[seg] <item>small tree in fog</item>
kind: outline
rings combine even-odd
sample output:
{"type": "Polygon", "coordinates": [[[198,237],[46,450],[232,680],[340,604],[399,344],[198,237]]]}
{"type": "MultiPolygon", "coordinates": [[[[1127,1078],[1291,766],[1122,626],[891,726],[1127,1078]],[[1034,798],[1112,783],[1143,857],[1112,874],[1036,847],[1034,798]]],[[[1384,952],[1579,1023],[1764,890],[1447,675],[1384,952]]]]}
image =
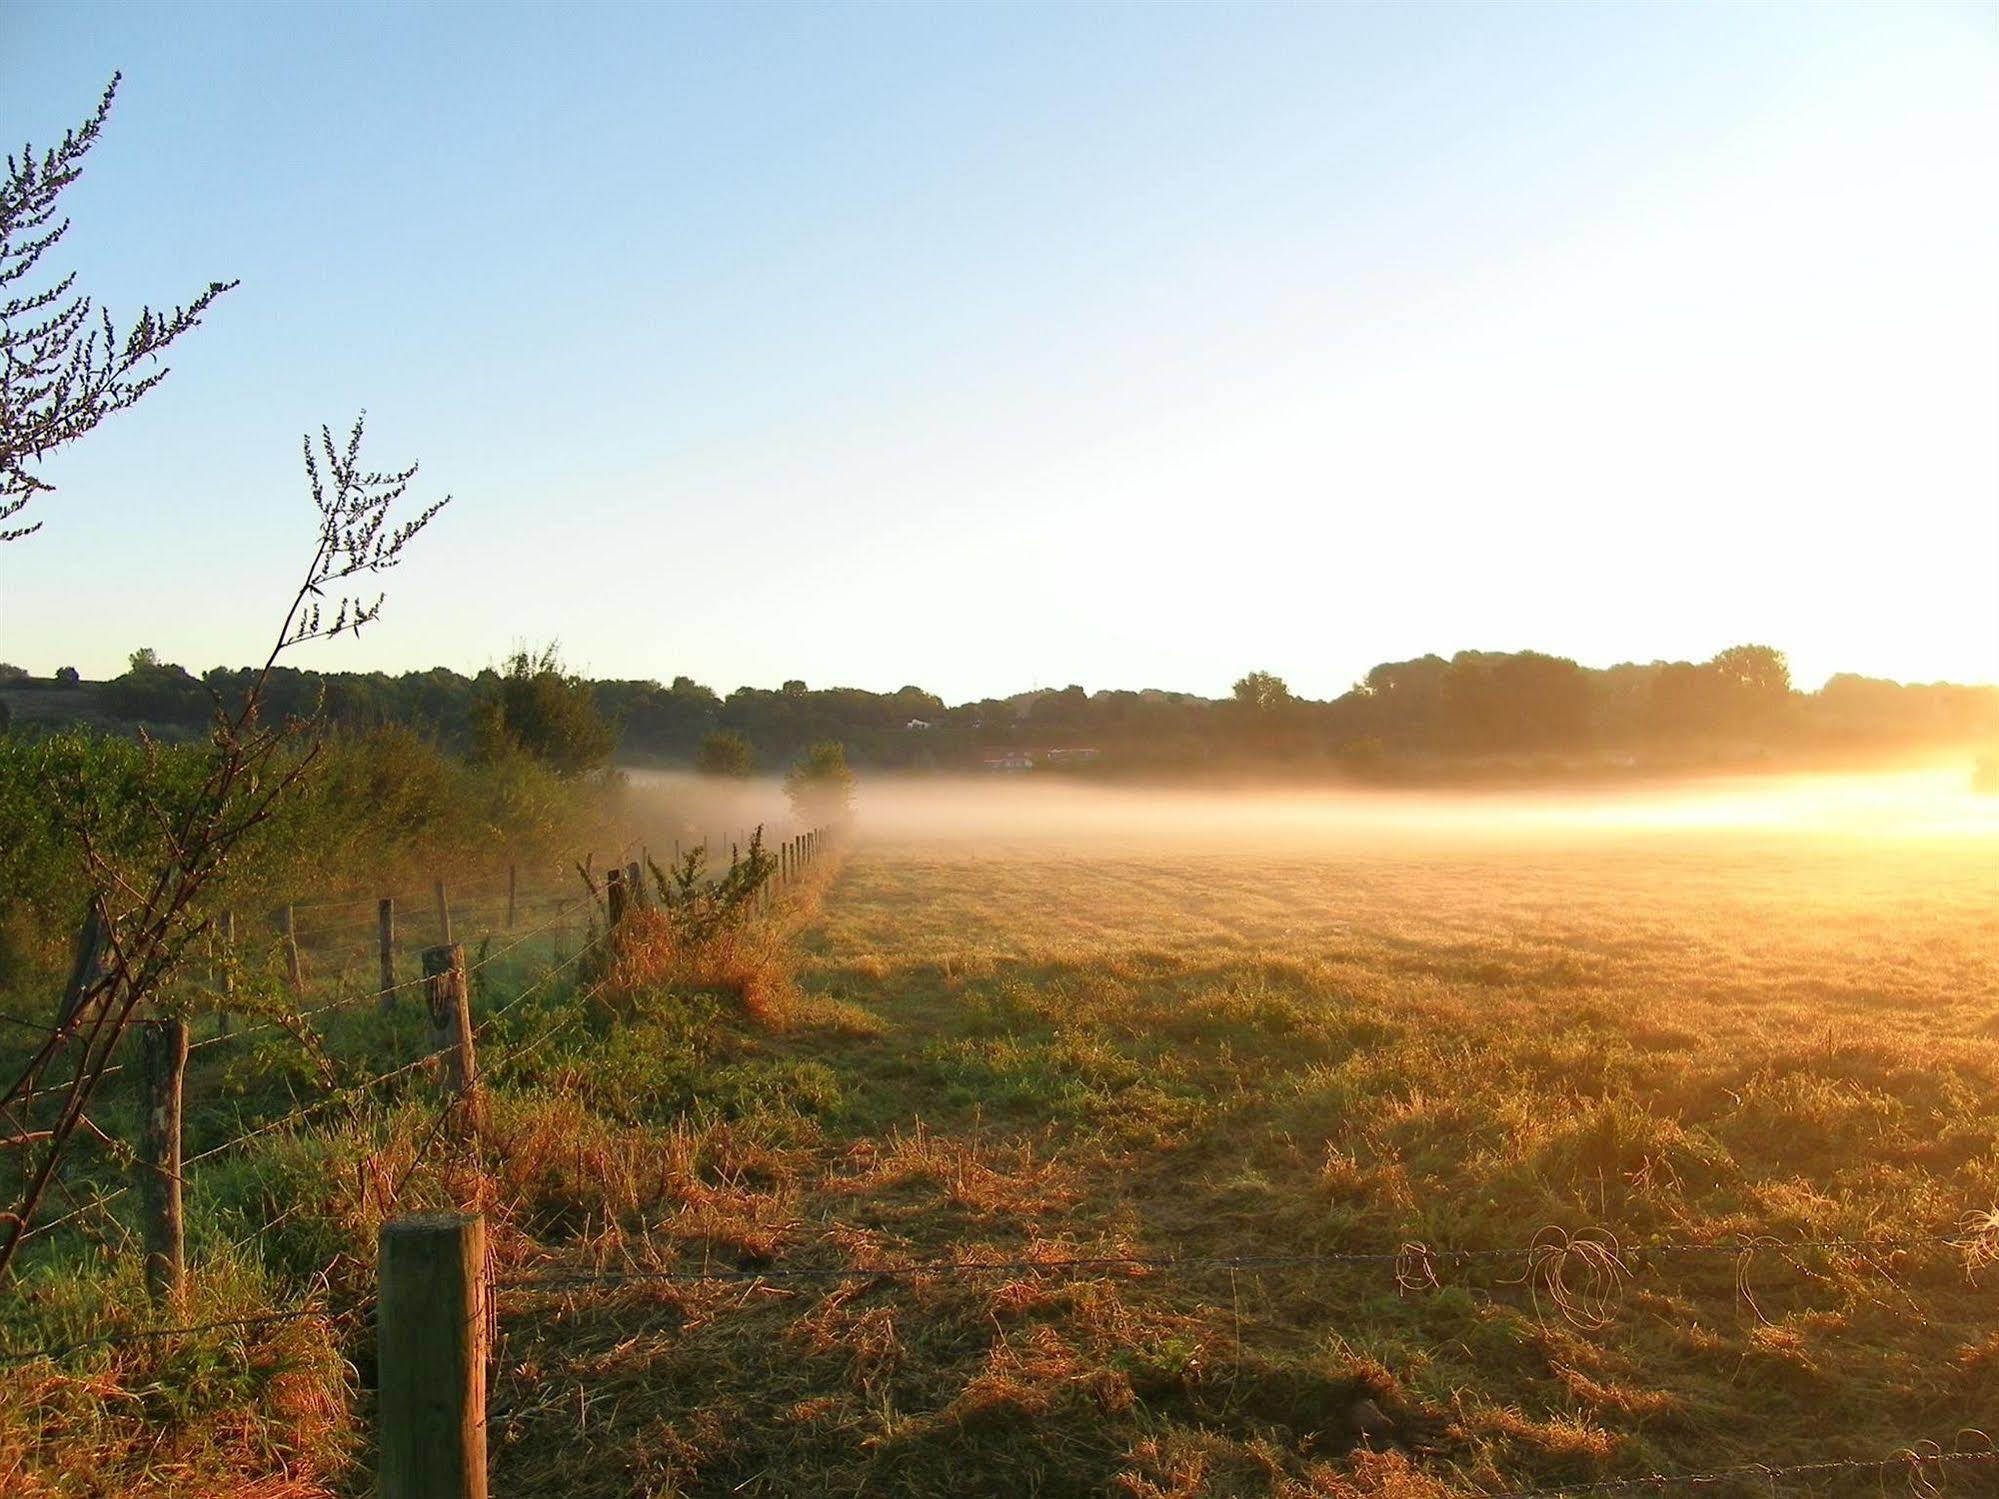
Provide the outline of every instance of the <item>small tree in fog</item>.
{"type": "Polygon", "coordinates": [[[9,528],[5,523],[52,486],[35,473],[47,455],[80,439],[111,415],[136,403],[170,373],[158,359],[236,282],[214,282],[185,305],[158,312],[143,307],[121,334],[110,314],[76,289],[76,272],[39,273],[43,258],[60,243],[71,225],[58,212],[62,193],[77,181],[110,113],[119,80],[115,74],[91,116],[53,148],[8,156],[0,193],[0,542],[15,540],[39,529],[39,523],[9,528]]]}
{"type": "Polygon", "coordinates": [[[753,774],[753,754],[748,740],[740,734],[719,730],[705,737],[698,749],[695,762],[696,771],[704,775],[743,779],[753,774]]]}
{"type": "Polygon", "coordinates": [[[797,816],[807,823],[824,824],[842,822],[852,815],[855,776],[846,761],[843,745],[836,741],[824,741],[811,746],[804,757],[787,771],[784,780],[785,790],[797,816]]]}

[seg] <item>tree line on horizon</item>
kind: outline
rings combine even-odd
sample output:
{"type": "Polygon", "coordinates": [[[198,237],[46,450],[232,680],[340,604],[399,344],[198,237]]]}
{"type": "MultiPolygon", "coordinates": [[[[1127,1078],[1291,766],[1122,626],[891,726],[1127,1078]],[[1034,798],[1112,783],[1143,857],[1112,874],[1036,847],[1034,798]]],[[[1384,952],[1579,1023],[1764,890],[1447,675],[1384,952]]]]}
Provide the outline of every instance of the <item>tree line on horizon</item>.
{"type": "MultiPolygon", "coordinates": [[[[788,681],[773,690],[743,686],[725,696],[685,675],[659,680],[588,680],[567,671],[551,648],[469,675],[442,668],[400,674],[277,670],[266,690],[270,712],[302,716],[318,711],[337,729],[408,726],[448,748],[475,755],[509,740],[571,774],[611,761],[680,765],[728,776],[780,771],[818,745],[837,741],[857,765],[947,768],[1068,751],[1067,764],[1166,770],[1207,765],[1328,763],[1358,773],[1459,762],[1620,757],[1651,763],[1697,760],[1736,762],[1986,741],[1999,734],[1999,687],[1912,685],[1842,673],[1813,693],[1796,691],[1780,651],[1743,644],[1703,662],[1660,662],[1595,669],[1549,653],[1465,651],[1379,664],[1337,699],[1305,699],[1270,672],[1248,672],[1225,699],[1161,690],[1086,690],[1079,685],[951,705],[915,685],[885,693],[788,681]]],[[[250,681],[249,668],[214,668],[197,676],[143,648],[118,678],[87,683],[71,668],[44,680],[0,664],[0,726],[10,702],[20,727],[84,722],[104,729],[196,734],[250,681]]]]}

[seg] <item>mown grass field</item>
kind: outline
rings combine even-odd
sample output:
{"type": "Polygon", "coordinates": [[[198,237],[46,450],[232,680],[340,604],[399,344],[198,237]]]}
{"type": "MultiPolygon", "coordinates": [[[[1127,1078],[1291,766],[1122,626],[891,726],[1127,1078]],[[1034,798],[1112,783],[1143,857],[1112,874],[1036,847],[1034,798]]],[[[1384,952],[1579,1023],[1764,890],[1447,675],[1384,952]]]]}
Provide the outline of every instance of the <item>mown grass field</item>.
{"type": "MultiPolygon", "coordinates": [[[[360,1294],[381,1214],[447,1202],[488,1212],[503,1285],[491,1431],[496,1494],[1462,1495],[1756,1463],[1868,1460],[1999,1424],[1999,1347],[1987,1215],[1999,1202],[1999,874],[1989,839],[1753,835],[1716,831],[1279,842],[868,838],[771,933],[695,968],[639,945],[585,1003],[569,988],[519,1007],[492,1038],[492,1121],[480,1144],[439,1147],[422,1092],[264,1142],[195,1192],[197,1316],[360,1294]]],[[[363,1314],[31,1364],[0,1401],[0,1474],[24,1492],[366,1493],[371,1343],[363,1314]]],[[[135,1266],[86,1251],[38,1271],[42,1332],[63,1328],[61,1297],[129,1298],[135,1266]]],[[[1826,1473],[1775,1486],[1777,1494],[1880,1494],[1883,1475],[1826,1473]]],[[[1963,1467],[1945,1492],[1993,1492],[1991,1469],[1963,1467]]],[[[1770,1495],[1772,1483],[1745,1477],[1694,1492],[1770,1495]]]]}

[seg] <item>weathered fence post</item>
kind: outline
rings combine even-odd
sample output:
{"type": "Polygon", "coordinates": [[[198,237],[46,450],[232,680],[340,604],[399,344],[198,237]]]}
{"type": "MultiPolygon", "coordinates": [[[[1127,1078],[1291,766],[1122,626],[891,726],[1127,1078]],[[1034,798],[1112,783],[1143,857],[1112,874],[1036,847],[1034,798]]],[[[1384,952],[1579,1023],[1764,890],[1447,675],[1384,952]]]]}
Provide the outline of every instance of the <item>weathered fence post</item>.
{"type": "Polygon", "coordinates": [[[189,1048],[187,1023],[182,1018],[172,1017],[144,1021],[139,1025],[144,1098],[138,1178],[143,1217],[144,1276],[149,1295],[156,1304],[179,1300],[185,1280],[184,1227],[182,1204],[182,1103],[184,1074],[189,1048]]]}
{"type": "Polygon", "coordinates": [[[295,909],[293,905],[287,904],[281,908],[280,923],[289,983],[296,997],[302,997],[304,992],[304,980],[301,957],[296,934],[295,909]]]}
{"type": "Polygon", "coordinates": [[[93,895],[80,928],[73,952],[72,969],[59,1006],[57,1021],[59,1027],[68,1023],[80,1008],[85,994],[101,977],[106,934],[106,926],[101,897],[93,895]]]}
{"type": "Polygon", "coordinates": [[[425,1214],[389,1219],[380,1230],[378,1256],[379,1499],[487,1499],[486,1391],[490,1289],[486,1282],[484,1220],[477,1215],[425,1214]]]}
{"type": "Polygon", "coordinates": [[[436,911],[440,934],[439,941],[441,945],[450,945],[453,941],[450,910],[445,880],[439,879],[435,881],[435,895],[436,911]]]}
{"type": "Polygon", "coordinates": [[[642,877],[642,865],[637,862],[631,862],[626,869],[626,879],[628,900],[634,905],[643,907],[649,904],[646,887],[642,877]]]}
{"type": "Polygon", "coordinates": [[[395,935],[395,905],[393,897],[385,897],[378,899],[378,948],[380,997],[379,1006],[385,1014],[395,1009],[395,994],[397,983],[394,955],[395,935]]]}
{"type": "Polygon", "coordinates": [[[455,1096],[467,1122],[476,1127],[480,1122],[476,1061],[463,947],[454,944],[426,949],[423,955],[426,1002],[431,1024],[430,1042],[433,1052],[444,1056],[446,1085],[455,1096]]]}
{"type": "Polygon", "coordinates": [[[222,1006],[218,1014],[218,1034],[227,1036],[230,1032],[232,1007],[235,988],[235,946],[236,942],[235,915],[233,911],[225,911],[220,918],[221,961],[217,986],[222,1000],[222,1006]]]}
{"type": "Polygon", "coordinates": [[[516,924],[517,912],[518,869],[516,864],[510,863],[508,869],[507,903],[505,923],[505,929],[511,931],[516,924]]]}
{"type": "Polygon", "coordinates": [[[627,896],[623,871],[614,866],[606,871],[606,902],[609,930],[614,933],[622,922],[626,910],[627,896]]]}

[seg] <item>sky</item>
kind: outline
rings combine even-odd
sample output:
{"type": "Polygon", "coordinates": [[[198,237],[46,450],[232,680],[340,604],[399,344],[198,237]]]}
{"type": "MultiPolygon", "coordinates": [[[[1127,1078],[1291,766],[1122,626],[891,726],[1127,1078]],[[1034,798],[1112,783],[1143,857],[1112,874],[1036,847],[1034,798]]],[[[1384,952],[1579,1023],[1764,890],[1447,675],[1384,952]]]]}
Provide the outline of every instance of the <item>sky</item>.
{"type": "Polygon", "coordinates": [[[239,278],[150,398],[49,463],[36,536],[0,547],[0,660],[109,676],[142,644],[195,670],[261,658],[313,541],[299,436],[368,410],[370,456],[384,468],[422,460],[417,494],[454,498],[388,583],[383,620],[362,637],[306,646],[292,664],[330,670],[477,668],[550,640],[591,676],[930,689],[953,701],[1063,684],[1221,693],[1247,669],[1274,670],[1307,696],[1337,695],[1376,662],[1465,649],[1541,649],[1592,664],[1705,657],[1737,641],[1777,645],[1808,688],[1832,673],[1999,682],[1999,8],[1988,4],[611,6],[115,5],[0,2],[0,137],[46,143],[84,116],[114,69],[125,74],[112,124],[69,200],[66,264],[115,312],[182,299],[212,279],[239,278]]]}

